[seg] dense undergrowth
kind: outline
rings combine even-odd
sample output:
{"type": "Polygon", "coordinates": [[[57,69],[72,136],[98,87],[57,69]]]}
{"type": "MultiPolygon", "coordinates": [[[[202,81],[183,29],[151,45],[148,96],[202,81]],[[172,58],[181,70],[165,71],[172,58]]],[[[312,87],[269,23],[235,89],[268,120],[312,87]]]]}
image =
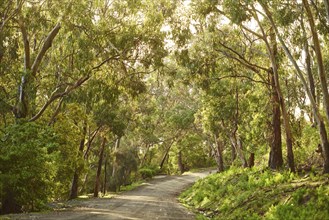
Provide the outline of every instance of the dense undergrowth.
{"type": "Polygon", "coordinates": [[[316,172],[311,172],[307,174],[296,174],[288,172],[279,172],[266,169],[252,168],[254,169],[242,169],[231,169],[222,173],[214,174],[200,180],[187,190],[181,194],[180,201],[194,210],[199,213],[197,219],[291,219],[329,219],[329,175],[316,175],[316,172]]]}

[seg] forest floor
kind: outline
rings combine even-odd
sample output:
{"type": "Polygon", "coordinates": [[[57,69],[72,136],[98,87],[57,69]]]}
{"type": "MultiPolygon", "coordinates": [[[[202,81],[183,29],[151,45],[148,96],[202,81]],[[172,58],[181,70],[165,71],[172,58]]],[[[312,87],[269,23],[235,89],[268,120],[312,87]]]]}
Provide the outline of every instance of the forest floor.
{"type": "Polygon", "coordinates": [[[131,191],[123,192],[111,198],[102,198],[82,199],[74,200],[72,206],[72,202],[68,202],[69,208],[43,213],[16,214],[5,216],[10,219],[19,220],[35,220],[40,219],[47,220],[64,219],[71,220],[75,219],[78,220],[91,219],[95,220],[126,219],[177,219],[181,220],[186,219],[195,219],[195,215],[180,204],[177,199],[179,193],[194,183],[197,179],[202,178],[208,175],[211,171],[205,171],[203,172],[189,173],[178,176],[157,176],[141,186],[131,191]]]}

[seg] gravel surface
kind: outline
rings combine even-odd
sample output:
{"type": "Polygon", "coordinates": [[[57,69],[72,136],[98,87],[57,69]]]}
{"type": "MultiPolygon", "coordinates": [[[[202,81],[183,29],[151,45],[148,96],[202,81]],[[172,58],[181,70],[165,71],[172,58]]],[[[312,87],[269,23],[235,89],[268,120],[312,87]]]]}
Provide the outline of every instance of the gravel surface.
{"type": "Polygon", "coordinates": [[[47,213],[39,213],[25,214],[9,215],[10,219],[25,220],[35,220],[39,219],[46,220],[87,220],[85,219],[98,220],[137,219],[149,220],[162,219],[175,219],[180,220],[195,219],[194,214],[189,211],[177,202],[177,197],[185,188],[189,186],[199,178],[204,177],[210,173],[209,171],[206,172],[194,173],[190,173],[179,176],[156,176],[150,181],[131,191],[122,193],[112,198],[98,198],[75,201],[74,207],[67,210],[56,211],[47,213]]]}

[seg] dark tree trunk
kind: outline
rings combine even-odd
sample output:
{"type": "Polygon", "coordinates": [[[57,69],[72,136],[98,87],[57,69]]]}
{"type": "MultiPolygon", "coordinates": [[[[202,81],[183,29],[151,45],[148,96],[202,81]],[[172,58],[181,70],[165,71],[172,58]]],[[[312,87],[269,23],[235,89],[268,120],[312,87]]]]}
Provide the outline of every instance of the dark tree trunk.
{"type": "MultiPolygon", "coordinates": [[[[70,191],[69,200],[74,199],[78,197],[78,190],[79,172],[79,168],[77,167],[76,166],[72,182],[70,191]]],[[[85,143],[85,138],[87,131],[87,126],[86,122],[85,122],[83,130],[83,136],[80,142],[79,149],[78,157],[82,157],[85,143]]]]}
{"type": "Polygon", "coordinates": [[[70,200],[74,199],[78,197],[78,183],[79,177],[77,169],[76,170],[74,173],[74,174],[71,186],[69,200],[70,200]]]}
{"type": "Polygon", "coordinates": [[[106,142],[106,138],[103,138],[103,139],[99,155],[98,165],[97,170],[95,183],[94,190],[94,197],[98,197],[98,195],[100,184],[100,180],[101,170],[103,162],[104,151],[106,142]]]}
{"type": "Polygon", "coordinates": [[[104,176],[103,191],[104,196],[106,192],[107,180],[107,167],[108,157],[106,153],[106,155],[104,165],[104,176]]]}
{"type": "MultiPolygon", "coordinates": [[[[298,76],[302,82],[306,92],[310,100],[311,105],[313,110],[313,113],[317,122],[321,140],[322,144],[322,148],[325,154],[324,159],[324,168],[323,172],[328,174],[329,170],[329,147],[325,124],[323,119],[319,111],[319,109],[316,103],[320,103],[319,98],[321,96],[317,95],[318,102],[316,102],[305,79],[304,75],[295,59],[285,43],[277,28],[270,12],[265,4],[260,2],[260,3],[266,14],[271,23],[272,27],[274,28],[278,38],[285,53],[295,68],[297,72],[298,76]]],[[[319,69],[319,75],[322,89],[324,89],[324,93],[328,93],[327,86],[323,86],[326,82],[326,75],[320,74],[324,72],[324,68],[320,68],[322,61],[321,53],[321,49],[319,46],[319,40],[317,39],[317,35],[314,22],[310,8],[307,0],[302,0],[305,7],[309,20],[313,38],[314,47],[318,61],[319,69]]],[[[329,109],[329,102],[328,104],[328,108],[326,108],[326,116],[329,109]]],[[[324,105],[326,105],[326,98],[324,98],[324,105]]],[[[327,115],[327,119],[329,118],[327,115]]]]}
{"type": "Polygon", "coordinates": [[[320,136],[322,144],[322,154],[324,159],[323,172],[324,173],[329,173],[329,160],[326,158],[329,158],[328,151],[329,153],[329,144],[326,129],[324,124],[323,121],[317,121],[320,132],[320,136]]]}
{"type": "Polygon", "coordinates": [[[248,160],[248,164],[249,168],[252,168],[254,165],[255,158],[255,154],[253,153],[251,153],[248,160]]]}
{"type": "Polygon", "coordinates": [[[287,158],[289,169],[293,172],[295,172],[294,156],[293,151],[293,147],[292,134],[290,124],[290,119],[285,102],[281,88],[279,78],[278,67],[279,69],[278,60],[278,51],[276,37],[275,31],[272,27],[270,30],[270,39],[271,49],[270,56],[272,67],[273,74],[274,78],[274,82],[277,93],[279,100],[280,105],[282,114],[284,128],[285,128],[286,145],[287,151],[287,158]]]}
{"type": "Polygon", "coordinates": [[[272,98],[272,106],[273,104],[272,113],[272,140],[269,158],[269,167],[273,169],[277,169],[283,166],[282,149],[281,128],[281,122],[280,120],[281,116],[279,100],[279,97],[275,86],[274,77],[273,73],[271,73],[271,78],[272,98]]]}

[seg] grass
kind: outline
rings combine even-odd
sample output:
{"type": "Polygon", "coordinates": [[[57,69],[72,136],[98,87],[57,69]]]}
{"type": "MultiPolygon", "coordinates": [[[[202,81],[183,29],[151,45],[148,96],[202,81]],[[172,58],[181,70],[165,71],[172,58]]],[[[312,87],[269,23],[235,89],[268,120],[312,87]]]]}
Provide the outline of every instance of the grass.
{"type": "Polygon", "coordinates": [[[278,172],[266,169],[246,169],[234,168],[219,174],[213,174],[205,178],[200,180],[192,187],[181,194],[180,201],[198,213],[197,219],[296,219],[329,219],[329,175],[316,175],[312,173],[300,176],[286,171],[278,172]]]}
{"type": "Polygon", "coordinates": [[[120,187],[120,191],[130,191],[135,189],[142,185],[145,181],[136,181],[138,182],[133,182],[133,183],[129,185],[123,186],[120,187]]]}

